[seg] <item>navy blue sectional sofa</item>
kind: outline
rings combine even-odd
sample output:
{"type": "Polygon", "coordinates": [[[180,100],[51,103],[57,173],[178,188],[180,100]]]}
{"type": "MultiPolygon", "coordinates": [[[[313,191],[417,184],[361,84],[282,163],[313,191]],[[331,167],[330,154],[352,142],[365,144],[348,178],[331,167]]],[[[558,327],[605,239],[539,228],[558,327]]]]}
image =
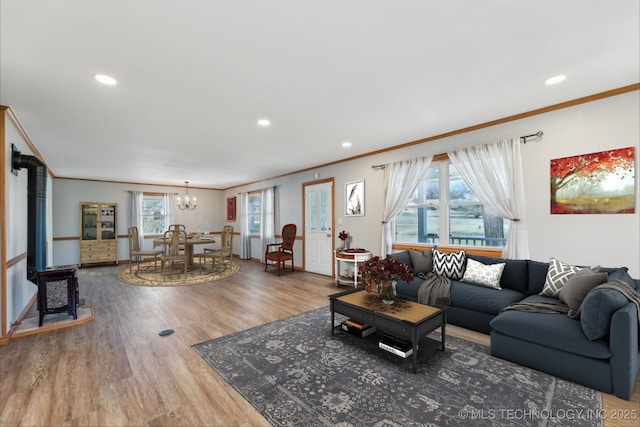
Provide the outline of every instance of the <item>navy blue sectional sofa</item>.
{"type": "MultiPolygon", "coordinates": [[[[448,323],[491,335],[491,354],[495,356],[629,400],[631,396],[640,368],[639,326],[637,307],[615,289],[597,289],[589,292],[582,303],[580,318],[572,318],[560,313],[542,313],[513,310],[500,311],[512,303],[527,302],[542,302],[559,303],[559,299],[541,295],[546,280],[549,263],[530,260],[514,260],[466,254],[467,259],[473,259],[486,265],[500,263],[505,264],[500,280],[500,289],[495,289],[458,280],[451,280],[450,305],[448,312],[448,323]]],[[[418,292],[424,280],[416,276],[412,283],[400,281],[397,285],[398,297],[418,302],[418,292]]],[[[607,273],[608,280],[622,280],[636,290],[640,290],[640,280],[635,280],[630,277],[625,267],[617,268],[602,268],[598,271],[607,273]]],[[[389,255],[396,256],[402,261],[413,266],[409,250],[389,255]]]]}

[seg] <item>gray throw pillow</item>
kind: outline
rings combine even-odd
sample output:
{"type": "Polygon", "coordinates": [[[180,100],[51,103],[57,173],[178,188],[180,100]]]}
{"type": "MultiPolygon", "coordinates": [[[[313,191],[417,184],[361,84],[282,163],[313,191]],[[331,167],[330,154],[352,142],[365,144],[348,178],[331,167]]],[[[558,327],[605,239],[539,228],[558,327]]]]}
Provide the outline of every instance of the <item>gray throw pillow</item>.
{"type": "Polygon", "coordinates": [[[409,250],[412,265],[414,274],[417,275],[420,273],[426,274],[431,272],[433,268],[433,261],[432,250],[430,249],[423,252],[415,250],[409,250]]]}
{"type": "Polygon", "coordinates": [[[607,282],[607,273],[594,273],[590,268],[583,268],[573,275],[568,280],[561,288],[559,292],[559,299],[569,307],[568,317],[573,318],[577,318],[580,314],[580,309],[583,301],[589,292],[599,284],[607,282]]]}

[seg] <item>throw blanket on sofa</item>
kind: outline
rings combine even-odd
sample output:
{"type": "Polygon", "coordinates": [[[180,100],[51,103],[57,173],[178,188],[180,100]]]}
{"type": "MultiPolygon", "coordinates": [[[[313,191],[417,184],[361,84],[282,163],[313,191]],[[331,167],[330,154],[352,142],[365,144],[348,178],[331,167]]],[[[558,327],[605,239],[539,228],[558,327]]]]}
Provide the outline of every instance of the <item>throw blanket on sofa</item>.
{"type": "Polygon", "coordinates": [[[618,291],[624,295],[629,301],[635,304],[638,315],[638,322],[640,326],[640,294],[629,285],[625,282],[620,280],[615,280],[597,286],[593,289],[614,289],[618,291]]]}
{"type": "Polygon", "coordinates": [[[518,303],[513,303],[508,306],[503,308],[501,311],[502,312],[510,310],[516,310],[530,312],[541,313],[554,314],[552,313],[568,314],[570,309],[566,305],[561,303],[537,302],[520,302],[518,303]]]}
{"type": "MultiPolygon", "coordinates": [[[[502,309],[501,312],[509,310],[516,310],[540,313],[556,313],[567,314],[574,319],[577,315],[572,316],[570,315],[572,311],[568,306],[562,303],[534,302],[529,302],[527,303],[514,303],[502,309]]],[[[613,289],[618,291],[624,295],[629,301],[635,304],[638,314],[638,321],[640,326],[640,294],[624,281],[618,280],[614,280],[597,286],[591,290],[592,292],[598,289],[613,289]]]]}
{"type": "Polygon", "coordinates": [[[450,295],[451,283],[450,279],[446,277],[440,276],[432,272],[425,274],[420,273],[418,276],[426,280],[421,285],[418,292],[418,302],[423,304],[432,306],[439,305],[451,305],[451,300],[450,295]]]}

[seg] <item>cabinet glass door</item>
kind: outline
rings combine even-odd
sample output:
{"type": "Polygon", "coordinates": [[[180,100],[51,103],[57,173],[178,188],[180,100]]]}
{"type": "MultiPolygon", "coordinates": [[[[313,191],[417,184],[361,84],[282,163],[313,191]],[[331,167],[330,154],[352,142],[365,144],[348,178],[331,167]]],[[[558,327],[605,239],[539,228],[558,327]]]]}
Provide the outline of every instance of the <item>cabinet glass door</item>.
{"type": "Polygon", "coordinates": [[[116,238],[115,231],[115,206],[104,206],[104,205],[100,207],[101,213],[100,219],[101,230],[101,240],[113,240],[116,238]]]}
{"type": "Polygon", "coordinates": [[[81,240],[97,240],[98,214],[98,209],[97,205],[82,205],[82,231],[81,240]]]}

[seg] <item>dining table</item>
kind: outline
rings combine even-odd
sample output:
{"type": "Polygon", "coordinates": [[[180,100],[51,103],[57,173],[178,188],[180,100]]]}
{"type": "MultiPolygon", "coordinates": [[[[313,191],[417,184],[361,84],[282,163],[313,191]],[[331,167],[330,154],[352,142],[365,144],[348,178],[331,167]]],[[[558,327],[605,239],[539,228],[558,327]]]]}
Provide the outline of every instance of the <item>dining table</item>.
{"type": "MultiPolygon", "coordinates": [[[[188,266],[191,267],[193,266],[194,251],[194,245],[207,244],[211,244],[216,245],[216,241],[212,235],[202,235],[200,236],[189,237],[185,240],[181,240],[180,243],[184,245],[188,261],[188,266]]],[[[153,241],[153,247],[164,246],[164,238],[155,238],[153,241]]]]}

